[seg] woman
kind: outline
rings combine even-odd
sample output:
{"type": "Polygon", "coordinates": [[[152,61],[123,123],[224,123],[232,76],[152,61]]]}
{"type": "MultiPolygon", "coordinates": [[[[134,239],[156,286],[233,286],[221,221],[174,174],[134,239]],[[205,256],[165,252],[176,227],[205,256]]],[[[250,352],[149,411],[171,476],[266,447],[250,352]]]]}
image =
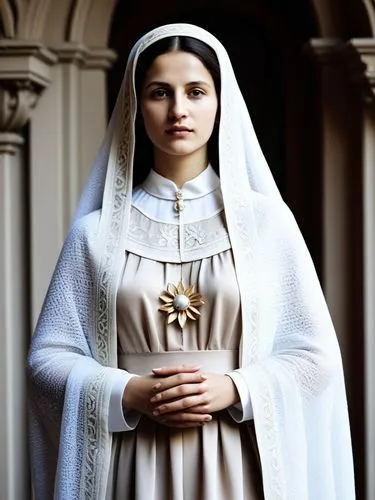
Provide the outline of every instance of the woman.
{"type": "Polygon", "coordinates": [[[33,474],[37,499],[139,499],[163,500],[354,499],[351,445],[341,360],[337,341],[313,265],[293,217],[282,201],[257,140],[226,51],[212,35],[193,25],[178,24],[159,27],[138,40],[129,57],[125,76],[101,152],[83,194],[72,227],[63,248],[32,342],[29,358],[33,474]],[[145,180],[135,177],[147,171],[145,180]]]}

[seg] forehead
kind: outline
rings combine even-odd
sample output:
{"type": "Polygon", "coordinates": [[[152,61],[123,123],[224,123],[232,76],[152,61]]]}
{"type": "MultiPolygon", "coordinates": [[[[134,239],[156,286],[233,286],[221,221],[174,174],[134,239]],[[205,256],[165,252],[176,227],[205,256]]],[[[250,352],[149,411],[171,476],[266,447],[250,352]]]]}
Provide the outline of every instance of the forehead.
{"type": "Polygon", "coordinates": [[[197,56],[187,52],[177,51],[163,54],[156,57],[147,72],[144,84],[147,84],[153,81],[162,81],[167,83],[180,82],[186,83],[190,81],[206,81],[211,84],[213,81],[211,74],[197,56]]]}

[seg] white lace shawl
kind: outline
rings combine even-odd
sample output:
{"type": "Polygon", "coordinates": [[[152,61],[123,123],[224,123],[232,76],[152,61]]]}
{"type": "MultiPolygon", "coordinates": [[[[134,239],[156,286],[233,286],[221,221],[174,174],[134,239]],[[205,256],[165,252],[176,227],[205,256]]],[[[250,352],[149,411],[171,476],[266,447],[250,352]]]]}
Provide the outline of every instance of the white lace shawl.
{"type": "Polygon", "coordinates": [[[243,330],[239,373],[243,376],[251,394],[266,500],[335,500],[351,500],[355,497],[350,433],[340,351],[324,298],[309,254],[295,220],[281,198],[260,148],[227,54],[221,44],[209,33],[192,25],[176,24],[157,28],[141,39],[130,54],[123,85],[102,147],[81,199],[72,228],[63,247],[34,335],[28,361],[30,392],[32,470],[37,500],[104,499],[111,448],[111,435],[108,430],[108,412],[110,391],[117,374],[115,303],[117,289],[124,258],[131,203],[135,113],[134,70],[139,53],[156,40],[169,35],[187,35],[203,40],[216,51],[220,64],[222,85],[219,142],[220,172],[225,211],[241,296],[243,330]]]}

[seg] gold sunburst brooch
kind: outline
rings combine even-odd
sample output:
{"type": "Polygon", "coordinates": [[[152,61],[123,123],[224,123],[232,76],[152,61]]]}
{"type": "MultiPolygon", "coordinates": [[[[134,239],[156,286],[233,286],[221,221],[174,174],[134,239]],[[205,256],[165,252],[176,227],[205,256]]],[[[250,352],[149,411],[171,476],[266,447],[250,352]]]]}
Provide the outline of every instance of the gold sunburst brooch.
{"type": "Polygon", "coordinates": [[[195,292],[195,286],[193,285],[185,289],[185,288],[181,280],[176,287],[171,282],[167,286],[167,290],[162,293],[159,298],[164,304],[158,308],[159,310],[168,314],[168,325],[177,319],[181,328],[183,329],[188,318],[194,320],[195,320],[201,315],[197,308],[204,304],[201,294],[195,292]]]}

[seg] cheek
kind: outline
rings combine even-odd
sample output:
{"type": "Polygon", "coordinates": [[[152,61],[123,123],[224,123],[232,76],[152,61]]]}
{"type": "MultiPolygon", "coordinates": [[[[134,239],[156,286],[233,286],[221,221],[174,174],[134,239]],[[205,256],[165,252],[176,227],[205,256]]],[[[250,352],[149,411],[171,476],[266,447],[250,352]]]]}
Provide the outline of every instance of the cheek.
{"type": "Polygon", "coordinates": [[[142,109],[142,116],[144,127],[149,138],[150,139],[152,140],[155,135],[156,134],[157,134],[160,128],[157,115],[149,110],[150,109],[142,109]]]}
{"type": "Polygon", "coordinates": [[[151,124],[152,124],[153,119],[152,119],[153,117],[152,112],[151,114],[147,108],[142,108],[142,117],[144,124],[146,128],[151,124]]]}
{"type": "Polygon", "coordinates": [[[141,113],[144,122],[146,126],[146,124],[150,124],[151,125],[155,123],[155,124],[159,122],[161,117],[161,111],[160,107],[149,105],[142,105],[141,109],[141,113]]]}
{"type": "Polygon", "coordinates": [[[202,114],[204,121],[205,121],[205,125],[207,129],[212,130],[214,127],[216,119],[217,111],[217,105],[213,104],[211,105],[206,107],[206,108],[202,114]]]}

